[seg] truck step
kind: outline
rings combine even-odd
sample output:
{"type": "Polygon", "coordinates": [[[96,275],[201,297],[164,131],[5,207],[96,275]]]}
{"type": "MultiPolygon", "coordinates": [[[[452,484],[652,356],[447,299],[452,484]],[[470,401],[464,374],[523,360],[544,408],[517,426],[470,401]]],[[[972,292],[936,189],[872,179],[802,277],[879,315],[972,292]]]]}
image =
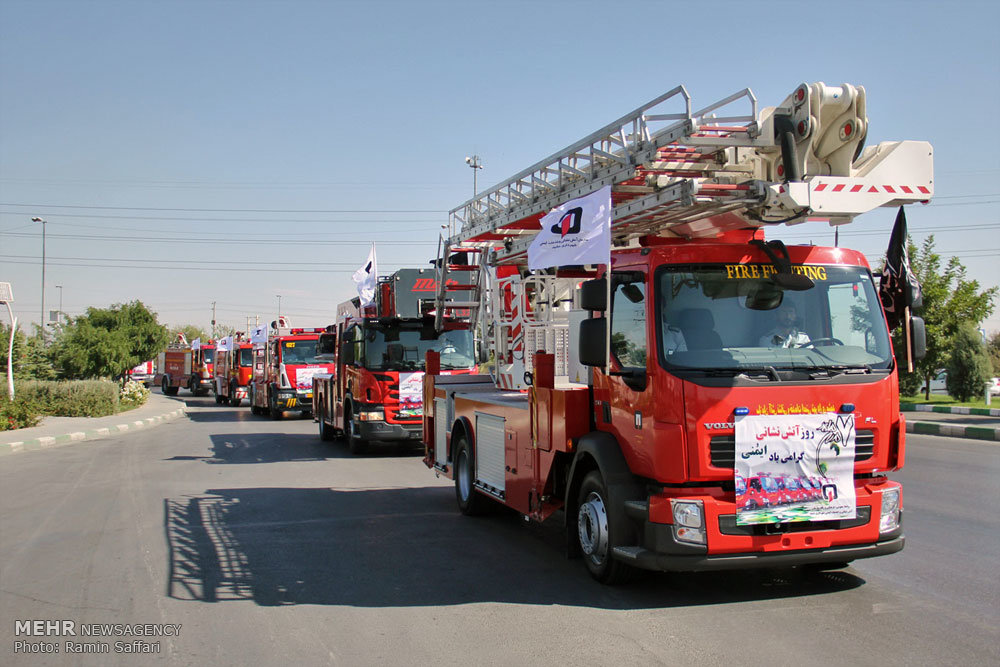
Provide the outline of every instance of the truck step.
{"type": "Polygon", "coordinates": [[[633,520],[645,522],[648,518],[648,501],[629,500],[624,503],[625,514],[633,520]]]}

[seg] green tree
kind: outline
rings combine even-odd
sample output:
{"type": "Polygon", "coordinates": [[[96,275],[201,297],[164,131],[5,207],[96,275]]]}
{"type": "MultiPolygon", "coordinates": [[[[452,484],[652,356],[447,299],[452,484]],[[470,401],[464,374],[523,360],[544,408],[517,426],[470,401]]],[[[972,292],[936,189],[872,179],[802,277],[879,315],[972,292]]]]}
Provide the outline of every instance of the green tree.
{"type": "Polygon", "coordinates": [[[953,343],[950,355],[946,385],[949,395],[963,402],[983,395],[985,385],[990,377],[992,368],[986,348],[975,325],[966,323],[960,326],[953,338],[953,343]]]}
{"type": "Polygon", "coordinates": [[[167,346],[170,336],[166,327],[157,323],[156,315],[148,310],[139,300],[124,304],[116,304],[107,309],[89,308],[86,314],[71,320],[53,347],[53,358],[64,375],[73,378],[123,377],[127,370],[152,358],[167,346]]]}
{"type": "MultiPolygon", "coordinates": [[[[51,348],[46,347],[38,333],[38,329],[36,325],[34,335],[28,336],[20,326],[15,333],[13,351],[13,373],[16,381],[27,380],[51,380],[57,378],[57,374],[53,366],[51,355],[51,348]]],[[[0,376],[6,377],[7,356],[10,337],[10,325],[0,325],[0,376]]]]}
{"type": "Polygon", "coordinates": [[[1000,376],[1000,332],[997,332],[992,335],[987,344],[987,351],[991,360],[994,376],[1000,376]]]}
{"type": "Polygon", "coordinates": [[[916,314],[923,318],[926,326],[927,346],[926,356],[915,363],[915,373],[906,374],[902,326],[893,332],[893,344],[900,370],[900,388],[903,395],[915,395],[921,386],[926,386],[924,399],[929,400],[929,383],[939,370],[948,367],[954,337],[962,324],[977,324],[992,313],[998,287],[981,290],[978,281],[967,279],[967,271],[955,255],[945,263],[934,250],[934,235],[929,235],[918,249],[909,236],[907,242],[911,267],[917,276],[922,288],[923,306],[916,314]]]}

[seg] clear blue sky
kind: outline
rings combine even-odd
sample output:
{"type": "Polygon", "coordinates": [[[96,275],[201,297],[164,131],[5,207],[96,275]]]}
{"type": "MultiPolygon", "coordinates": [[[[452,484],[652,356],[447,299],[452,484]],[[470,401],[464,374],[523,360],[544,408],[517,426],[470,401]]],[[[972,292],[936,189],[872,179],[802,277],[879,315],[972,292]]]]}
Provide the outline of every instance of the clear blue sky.
{"type": "MultiPolygon", "coordinates": [[[[688,87],[697,107],[749,86],[763,105],[776,105],[802,81],[861,84],[868,90],[869,144],[890,139],[926,139],[935,146],[936,200],[907,212],[915,239],[934,233],[942,255],[957,254],[983,287],[1000,283],[1000,141],[994,119],[1000,103],[1000,2],[810,3],[533,2],[107,1],[0,0],[0,281],[12,282],[21,321],[39,320],[42,232],[31,216],[47,219],[46,309],[58,308],[60,284],[66,313],[140,298],[167,323],[208,325],[213,300],[221,323],[242,327],[248,314],[272,320],[280,293],[283,311],[297,325],[325,325],[334,319],[335,304],[355,294],[350,277],[376,241],[381,273],[429,261],[448,211],[470,197],[473,177],[463,158],[476,152],[486,167],[479,174],[481,188],[503,179],[680,83],[688,87]]],[[[841,231],[841,245],[861,249],[875,265],[885,250],[894,211],[873,211],[841,231]]],[[[832,244],[832,230],[818,225],[791,229],[782,239],[832,244]]],[[[986,328],[1000,330],[1000,304],[986,328]]]]}

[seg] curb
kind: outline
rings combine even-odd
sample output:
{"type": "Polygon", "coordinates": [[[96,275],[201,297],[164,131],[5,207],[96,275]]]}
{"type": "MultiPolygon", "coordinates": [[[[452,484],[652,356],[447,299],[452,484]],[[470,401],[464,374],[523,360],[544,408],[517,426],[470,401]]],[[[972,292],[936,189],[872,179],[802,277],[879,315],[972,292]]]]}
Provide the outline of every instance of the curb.
{"type": "Polygon", "coordinates": [[[1000,409],[994,408],[950,407],[952,406],[939,406],[928,404],[921,404],[900,402],[900,411],[917,412],[928,412],[969,415],[1000,417],[1000,409]]]}
{"type": "Polygon", "coordinates": [[[185,415],[185,408],[180,408],[171,412],[161,415],[114,426],[76,432],[54,436],[44,436],[27,440],[9,443],[0,443],[0,456],[28,451],[33,451],[70,443],[107,437],[156,425],[185,415]]]}
{"type": "Polygon", "coordinates": [[[934,435],[994,441],[1000,441],[1000,428],[994,428],[960,425],[937,422],[906,421],[906,432],[919,434],[934,435]]]}

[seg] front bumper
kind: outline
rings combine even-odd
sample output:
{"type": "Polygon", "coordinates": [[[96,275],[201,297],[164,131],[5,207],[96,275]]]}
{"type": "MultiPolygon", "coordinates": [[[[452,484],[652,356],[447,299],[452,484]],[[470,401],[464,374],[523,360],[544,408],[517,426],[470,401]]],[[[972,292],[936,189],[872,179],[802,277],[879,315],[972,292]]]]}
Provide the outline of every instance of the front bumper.
{"type": "Polygon", "coordinates": [[[868,492],[863,485],[856,486],[858,510],[856,519],[747,526],[736,525],[735,504],[703,496],[708,545],[698,545],[675,540],[672,524],[663,522],[669,511],[669,498],[653,496],[650,503],[627,503],[625,512],[638,528],[639,546],[614,547],[613,554],[615,558],[640,569],[663,571],[710,571],[841,563],[858,559],[888,555],[904,549],[901,509],[897,528],[883,534],[879,533],[881,494],[868,492]]]}
{"type": "Polygon", "coordinates": [[[422,437],[422,423],[410,424],[396,424],[383,421],[358,421],[357,426],[360,438],[367,441],[419,441],[422,437]]]}
{"type": "MultiPolygon", "coordinates": [[[[701,551],[701,553],[668,553],[656,552],[639,547],[615,547],[614,557],[637,568],[658,571],[710,571],[786,567],[813,564],[843,563],[858,559],[886,555],[901,551],[904,545],[904,538],[901,534],[870,544],[832,547],[820,549],[779,552],[760,552],[708,555],[703,547],[690,546],[691,551],[701,551]]],[[[686,551],[689,545],[676,544],[686,551]]]]}
{"type": "Polygon", "coordinates": [[[309,413],[313,412],[312,392],[299,392],[294,395],[279,394],[276,402],[279,409],[285,411],[299,411],[305,413],[309,413]]]}

